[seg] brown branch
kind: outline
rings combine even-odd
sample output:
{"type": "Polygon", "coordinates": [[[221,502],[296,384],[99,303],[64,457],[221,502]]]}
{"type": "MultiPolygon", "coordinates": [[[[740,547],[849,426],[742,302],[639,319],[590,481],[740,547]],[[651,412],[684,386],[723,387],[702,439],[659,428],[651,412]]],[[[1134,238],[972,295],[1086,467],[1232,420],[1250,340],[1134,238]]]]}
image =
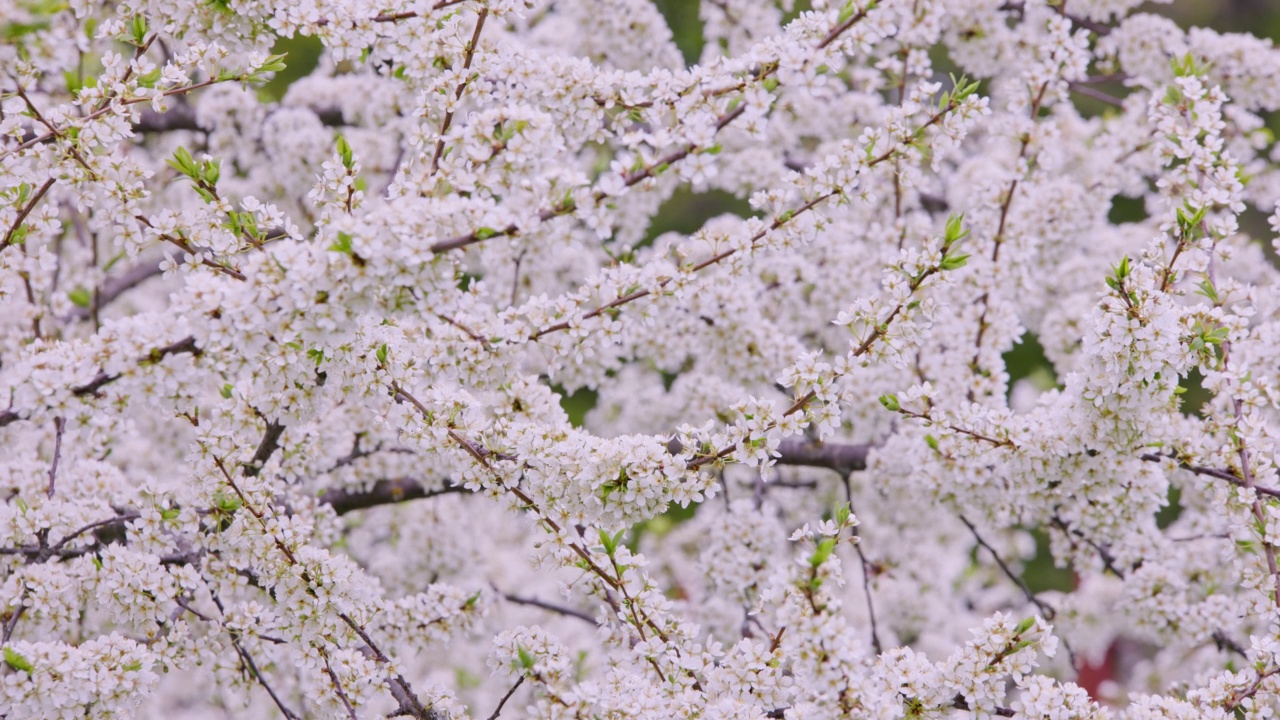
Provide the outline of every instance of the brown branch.
{"type": "Polygon", "coordinates": [[[1258,670],[1258,676],[1247,688],[1236,694],[1233,694],[1230,700],[1225,704],[1225,708],[1228,713],[1234,714],[1240,709],[1241,705],[1245,700],[1253,697],[1261,687],[1262,683],[1270,677],[1280,673],[1280,667],[1274,666],[1264,671],[1258,670]]]}
{"type": "MultiPolygon", "coordinates": [[[[968,711],[972,710],[965,698],[961,695],[957,695],[954,699],[951,707],[961,710],[968,711]]],[[[1007,717],[1012,718],[1018,714],[1013,710],[1005,707],[996,707],[991,712],[995,715],[1001,717],[1007,717]]]]}
{"type": "MultiPolygon", "coordinates": [[[[173,344],[154,350],[148,355],[139,359],[138,363],[157,363],[165,357],[172,354],[189,353],[199,356],[202,351],[196,346],[194,337],[188,337],[173,344]]],[[[100,373],[86,384],[73,388],[73,394],[77,396],[93,395],[104,386],[119,379],[120,375],[112,375],[104,373],[100,373]]],[[[0,427],[5,424],[2,417],[0,419],[0,427]]]]}
{"type": "Polygon", "coordinates": [[[866,444],[825,443],[806,439],[788,439],[781,442],[778,448],[781,455],[777,460],[779,465],[820,467],[842,472],[865,470],[868,455],[873,446],[866,444]]]}
{"type": "MultiPolygon", "coordinates": [[[[196,346],[194,337],[188,337],[175,343],[155,350],[138,360],[139,364],[150,363],[156,363],[168,355],[182,353],[192,353],[198,357],[202,351],[196,346]]],[[[72,393],[76,396],[92,395],[106,385],[119,379],[120,375],[107,374],[102,372],[85,384],[73,388],[72,393]]],[[[21,419],[20,415],[16,411],[10,410],[0,411],[0,428],[21,419]]]]}
{"type": "Polygon", "coordinates": [[[342,489],[331,489],[324,492],[319,502],[333,507],[338,516],[355,511],[379,506],[466,492],[462,485],[447,485],[440,488],[428,489],[419,480],[404,478],[378,480],[369,490],[357,491],[342,489]]]}
{"type": "MultiPolygon", "coordinates": [[[[13,148],[0,153],[0,161],[15,153],[20,152],[36,145],[42,144],[62,135],[70,124],[56,127],[48,132],[31,138],[13,148]]],[[[217,77],[189,85],[172,88],[161,93],[165,97],[171,97],[181,95],[219,83],[235,80],[241,80],[240,75],[231,77],[217,77]]],[[[154,99],[150,97],[126,99],[95,111],[81,118],[75,120],[80,123],[86,123],[97,119],[119,107],[130,106],[142,103],[150,103],[154,99]]]]}
{"type": "MultiPolygon", "coordinates": [[[[339,516],[355,511],[416,500],[470,492],[462,485],[447,485],[432,487],[420,480],[409,477],[379,480],[367,489],[358,490],[341,488],[329,489],[320,496],[319,503],[332,506],[339,516]]],[[[791,439],[783,441],[778,448],[782,455],[776,459],[778,465],[828,468],[841,473],[865,469],[867,456],[872,446],[861,444],[822,443],[808,440],[791,439]]],[[[682,449],[678,442],[673,441],[666,446],[671,454],[678,454],[682,449]]],[[[404,400],[413,404],[407,395],[397,390],[404,400]]],[[[484,451],[476,449],[482,458],[484,451]]]]}
{"type": "Polygon", "coordinates": [[[1191,472],[1196,475],[1209,477],[1224,480],[1240,487],[1249,487],[1257,493],[1276,498],[1280,498],[1280,490],[1271,487],[1254,485],[1247,486],[1242,478],[1230,471],[1202,466],[1192,465],[1174,456],[1169,456],[1152,453],[1145,453],[1139,457],[1144,461],[1160,463],[1169,460],[1173,460],[1179,468],[1191,472]]]}
{"type": "Polygon", "coordinates": [[[266,429],[252,459],[243,468],[244,475],[251,477],[256,477],[274,452],[279,448],[279,440],[286,427],[276,421],[268,421],[266,429]]]}
{"type": "Polygon", "coordinates": [[[91,319],[93,312],[107,306],[119,296],[125,292],[162,273],[161,266],[158,262],[141,262],[127,269],[122,273],[108,278],[98,290],[95,298],[89,307],[76,307],[65,316],[66,320],[82,321],[91,319]]]}
{"type": "MultiPolygon", "coordinates": [[[[215,271],[229,276],[241,281],[245,281],[247,276],[230,266],[219,263],[205,256],[206,250],[198,247],[192,246],[185,238],[165,233],[158,233],[157,238],[169,243],[200,260],[200,265],[210,268],[215,271]]],[[[147,217],[139,215],[134,218],[147,227],[154,229],[154,227],[147,217]]]]}
{"type": "MultiPolygon", "coordinates": [[[[190,131],[197,132],[210,129],[199,125],[194,108],[190,104],[181,103],[160,114],[149,108],[143,110],[139,120],[132,125],[135,133],[162,133],[176,131],[190,131]]],[[[347,124],[341,109],[336,107],[311,107],[310,110],[317,115],[322,125],[329,127],[339,127],[347,124]]]]}

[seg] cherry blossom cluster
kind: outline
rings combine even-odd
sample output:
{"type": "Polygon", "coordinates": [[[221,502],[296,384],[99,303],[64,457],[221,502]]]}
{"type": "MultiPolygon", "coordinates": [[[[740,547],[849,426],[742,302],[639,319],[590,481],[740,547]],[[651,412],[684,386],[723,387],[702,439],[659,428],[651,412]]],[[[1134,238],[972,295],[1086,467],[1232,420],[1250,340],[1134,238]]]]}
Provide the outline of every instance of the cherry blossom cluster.
{"type": "Polygon", "coordinates": [[[700,52],[687,58],[652,0],[71,0],[0,0],[0,716],[11,718],[225,717],[334,718],[1019,718],[1030,720],[1269,718],[1280,712],[1280,172],[1267,114],[1280,111],[1280,50],[1253,36],[1182,27],[1133,0],[702,0],[700,52]],[[319,58],[286,88],[270,81],[302,59],[281,50],[307,47],[319,58]],[[664,232],[676,206],[695,207],[686,230],[664,232]]]}

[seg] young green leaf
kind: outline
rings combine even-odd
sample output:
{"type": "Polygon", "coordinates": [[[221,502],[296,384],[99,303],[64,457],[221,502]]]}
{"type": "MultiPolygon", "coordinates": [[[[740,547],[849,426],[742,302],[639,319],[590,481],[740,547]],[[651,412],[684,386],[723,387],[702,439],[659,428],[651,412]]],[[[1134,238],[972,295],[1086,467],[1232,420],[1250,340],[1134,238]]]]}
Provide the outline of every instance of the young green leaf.
{"type": "Polygon", "coordinates": [[[836,539],[832,537],[824,537],[818,544],[814,552],[809,558],[809,562],[812,567],[817,568],[827,561],[834,551],[836,544],[836,539]]]}
{"type": "Polygon", "coordinates": [[[354,157],[352,149],[348,142],[343,135],[339,134],[336,141],[337,145],[337,149],[343,165],[348,170],[352,170],[354,163],[354,157]]]}
{"type": "Polygon", "coordinates": [[[16,651],[9,647],[3,648],[3,657],[6,664],[12,669],[16,671],[30,673],[35,669],[29,660],[16,651]]]}
{"type": "Polygon", "coordinates": [[[92,296],[90,290],[80,285],[68,293],[68,299],[75,305],[82,308],[87,308],[91,305],[92,296]]]}

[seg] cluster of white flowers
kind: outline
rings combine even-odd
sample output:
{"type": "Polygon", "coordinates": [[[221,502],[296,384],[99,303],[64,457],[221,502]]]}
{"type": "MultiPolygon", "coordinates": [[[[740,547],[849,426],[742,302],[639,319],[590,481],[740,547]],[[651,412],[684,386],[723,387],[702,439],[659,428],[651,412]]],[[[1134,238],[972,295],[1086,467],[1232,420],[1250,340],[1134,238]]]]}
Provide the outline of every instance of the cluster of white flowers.
{"type": "Polygon", "coordinates": [[[688,63],[652,0],[123,0],[107,3],[0,0],[0,683],[0,717],[21,718],[254,716],[286,718],[1024,718],[1028,720],[1266,718],[1280,714],[1280,236],[1280,152],[1265,115],[1280,110],[1280,50],[1258,37],[1179,27],[1130,0],[702,0],[702,54],[688,63]],[[317,48],[318,60],[286,89],[262,86],[295,61],[278,48],[317,48]],[[1033,344],[1045,353],[1031,377],[1018,357],[1033,344]],[[667,232],[680,206],[697,227],[667,232]]]}

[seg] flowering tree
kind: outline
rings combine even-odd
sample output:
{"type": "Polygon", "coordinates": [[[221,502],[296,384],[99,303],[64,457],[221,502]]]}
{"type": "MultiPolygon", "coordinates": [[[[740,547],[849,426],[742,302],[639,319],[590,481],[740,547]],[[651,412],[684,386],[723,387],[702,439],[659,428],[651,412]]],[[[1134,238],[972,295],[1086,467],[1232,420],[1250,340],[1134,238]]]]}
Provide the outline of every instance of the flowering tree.
{"type": "Polygon", "coordinates": [[[1280,275],[1237,219],[1273,211],[1280,197],[1277,149],[1260,116],[1280,108],[1280,51],[1254,37],[1180,28],[1126,0],[850,0],[702,2],[706,49],[688,68],[650,0],[188,0],[0,1],[0,646],[0,715],[10,718],[108,717],[717,718],[1265,718],[1280,706],[1280,476],[1280,275]],[[692,188],[749,197],[751,213],[713,217],[693,234],[646,234],[664,200],[692,188]],[[267,54],[280,36],[322,40],[320,64],[273,102],[257,88],[291,60],[267,54]],[[1005,358],[1021,338],[1037,338],[1053,371],[1013,382],[1005,358]],[[1071,572],[1056,590],[1024,578],[1037,555],[1071,572]],[[585,388],[596,400],[584,419],[562,409],[585,388]],[[1102,686],[1079,674],[1125,654],[1102,686]],[[1114,204],[1143,208],[1125,223],[1109,219],[1114,204]]]}

